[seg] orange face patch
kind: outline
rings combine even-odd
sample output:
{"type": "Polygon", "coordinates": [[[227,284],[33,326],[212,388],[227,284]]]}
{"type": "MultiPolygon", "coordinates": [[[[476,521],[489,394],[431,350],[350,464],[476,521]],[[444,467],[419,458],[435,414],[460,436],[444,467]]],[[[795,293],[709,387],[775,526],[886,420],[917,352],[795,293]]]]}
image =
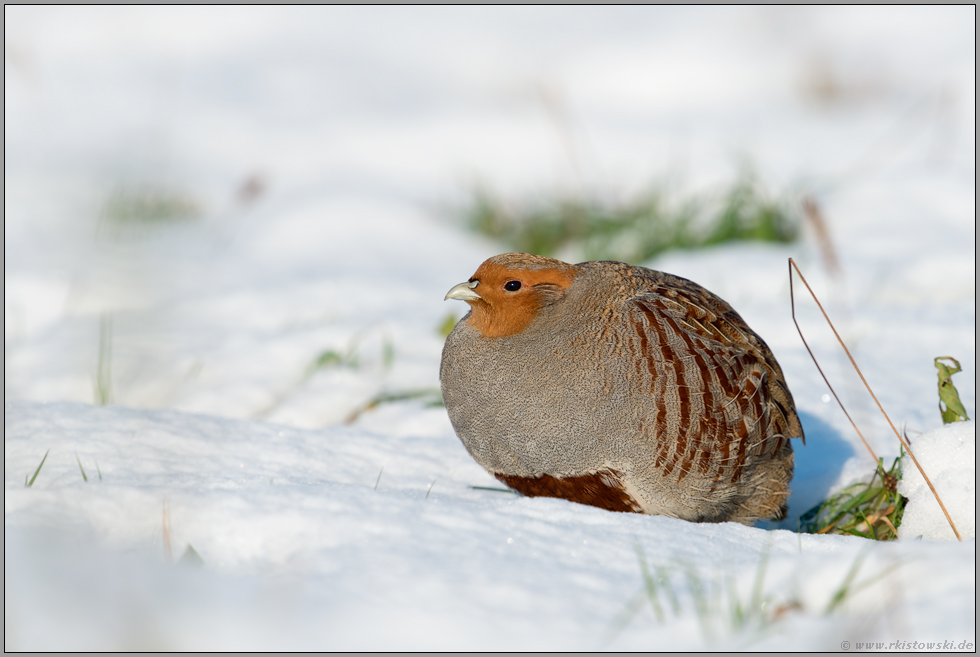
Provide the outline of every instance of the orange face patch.
{"type": "Polygon", "coordinates": [[[480,282],[474,290],[481,298],[467,301],[473,310],[467,324],[478,330],[483,336],[491,338],[510,336],[521,332],[532,322],[544,304],[550,292],[567,289],[577,273],[573,267],[561,268],[519,269],[495,263],[491,260],[483,263],[471,279],[480,282]]]}

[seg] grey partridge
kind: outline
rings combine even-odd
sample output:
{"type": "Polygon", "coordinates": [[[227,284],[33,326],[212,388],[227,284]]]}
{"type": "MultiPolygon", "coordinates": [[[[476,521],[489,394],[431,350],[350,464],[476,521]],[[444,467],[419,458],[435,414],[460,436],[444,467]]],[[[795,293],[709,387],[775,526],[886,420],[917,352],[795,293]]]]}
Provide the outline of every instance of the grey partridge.
{"type": "Polygon", "coordinates": [[[772,351],[728,303],[694,282],[665,273],[613,261],[571,263],[529,254],[510,253],[487,259],[469,280],[452,288],[445,298],[467,301],[471,311],[456,324],[444,346],[440,374],[443,396],[453,427],[471,455],[496,478],[524,495],[557,497],[614,511],[655,514],[695,521],[751,523],[784,515],[795,458],[789,439],[804,436],[791,394],[772,351]]]}

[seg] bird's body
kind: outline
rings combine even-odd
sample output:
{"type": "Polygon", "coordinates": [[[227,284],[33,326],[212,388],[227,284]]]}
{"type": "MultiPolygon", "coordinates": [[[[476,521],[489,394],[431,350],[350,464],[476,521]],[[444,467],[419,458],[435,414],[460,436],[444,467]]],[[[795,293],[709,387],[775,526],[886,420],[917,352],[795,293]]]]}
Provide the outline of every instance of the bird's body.
{"type": "Polygon", "coordinates": [[[693,282],[664,273],[614,262],[588,262],[575,265],[528,254],[505,254],[486,261],[469,282],[455,287],[447,297],[468,300],[472,312],[459,322],[446,341],[441,366],[442,393],[455,431],[476,460],[498,479],[525,495],[559,497],[616,511],[631,511],[701,521],[752,521],[776,517],[785,504],[793,468],[793,452],[788,439],[804,435],[780,368],[767,346],[726,302],[693,282]]]}

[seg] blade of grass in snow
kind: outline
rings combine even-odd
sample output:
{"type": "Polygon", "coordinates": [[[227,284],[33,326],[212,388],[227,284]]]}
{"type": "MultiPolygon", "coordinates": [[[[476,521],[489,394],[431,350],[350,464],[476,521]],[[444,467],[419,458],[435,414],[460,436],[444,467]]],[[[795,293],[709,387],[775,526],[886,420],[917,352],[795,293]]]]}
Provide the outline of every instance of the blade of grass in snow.
{"type": "Polygon", "coordinates": [[[162,513],[162,538],[165,557],[167,562],[172,562],[172,533],[168,502],[165,500],[163,504],[162,513]]]}
{"type": "Polygon", "coordinates": [[[612,621],[605,637],[605,643],[609,644],[627,628],[640,609],[644,604],[645,595],[643,589],[634,594],[624,607],[624,609],[617,614],[612,621]]]}
{"type": "Polygon", "coordinates": [[[382,342],[382,365],[385,370],[389,369],[393,366],[396,357],[396,353],[394,344],[387,333],[383,335],[382,342]]]}
{"type": "Polygon", "coordinates": [[[747,625],[751,609],[744,609],[739,598],[736,584],[733,573],[729,571],[727,579],[727,585],[732,626],[741,628],[747,625]]]}
{"type": "Polygon", "coordinates": [[[697,617],[704,637],[709,643],[713,638],[713,633],[711,625],[711,621],[709,593],[702,578],[695,568],[691,564],[686,564],[683,569],[685,577],[692,599],[697,617]]]}
{"type": "Polygon", "coordinates": [[[199,567],[204,565],[204,562],[197,551],[195,550],[191,544],[188,544],[182,556],[177,563],[181,565],[199,567]]]}
{"type": "Polygon", "coordinates": [[[75,454],[77,462],[84,480],[87,484],[88,479],[83,467],[78,456],[77,451],[75,454]]]}
{"type": "Polygon", "coordinates": [[[871,585],[907,563],[903,561],[893,563],[874,576],[858,584],[853,584],[863,562],[870,553],[870,550],[862,550],[855,559],[849,570],[829,601],[824,613],[828,615],[841,608],[845,602],[857,592],[871,585]]]}
{"type": "Polygon", "coordinates": [[[468,488],[475,490],[482,490],[496,492],[508,493],[513,494],[517,494],[517,492],[511,489],[507,489],[495,487],[476,486],[472,485],[468,488]]]}
{"type": "Polygon", "coordinates": [[[859,570],[864,559],[868,556],[869,552],[864,549],[856,558],[845,577],[832,596],[825,611],[826,614],[831,614],[842,605],[852,592],[851,585],[859,570]]]}
{"type": "MultiPolygon", "coordinates": [[[[307,385],[312,378],[320,371],[338,368],[359,369],[361,364],[358,348],[361,338],[359,334],[355,334],[343,350],[331,349],[324,349],[312,359],[299,377],[288,387],[277,395],[264,407],[252,414],[252,419],[264,419],[270,415],[279,408],[289,399],[307,385]]],[[[384,369],[388,369],[394,358],[394,348],[388,344],[386,335],[383,339],[382,353],[382,360],[384,369]]]]}
{"type": "Polygon", "coordinates": [[[859,591],[864,589],[872,585],[876,582],[880,580],[899,568],[907,564],[907,561],[899,561],[888,566],[879,573],[860,583],[850,587],[850,595],[852,596],[859,591]]]}
{"type": "Polygon", "coordinates": [[[641,546],[638,542],[634,542],[634,547],[640,567],[647,595],[658,621],[663,624],[665,616],[658,597],[656,583],[649,570],[648,565],[641,546]]]}
{"type": "Polygon", "coordinates": [[[441,391],[437,388],[420,388],[420,389],[392,392],[380,393],[376,395],[364,405],[354,411],[345,418],[344,424],[353,424],[361,415],[383,404],[413,400],[423,400],[427,407],[443,406],[441,391]]]}
{"type": "Polygon", "coordinates": [[[656,565],[657,581],[660,586],[660,590],[665,591],[672,610],[675,616],[680,615],[681,611],[680,602],[670,580],[670,571],[664,566],[656,565]]]}
{"type": "Polygon", "coordinates": [[[757,618],[761,627],[765,622],[763,606],[766,602],[762,594],[764,580],[772,545],[772,535],[770,534],[761,555],[757,569],[750,601],[746,610],[744,620],[742,626],[746,626],[751,623],[757,618]]]}
{"type": "Polygon", "coordinates": [[[33,475],[28,482],[25,475],[25,487],[32,487],[51,449],[48,449],[42,459],[35,471],[33,475]]]}
{"type": "Polygon", "coordinates": [[[106,405],[112,403],[112,380],[111,376],[112,364],[112,314],[103,312],[100,316],[99,327],[99,344],[97,366],[94,387],[95,405],[106,405]]]}

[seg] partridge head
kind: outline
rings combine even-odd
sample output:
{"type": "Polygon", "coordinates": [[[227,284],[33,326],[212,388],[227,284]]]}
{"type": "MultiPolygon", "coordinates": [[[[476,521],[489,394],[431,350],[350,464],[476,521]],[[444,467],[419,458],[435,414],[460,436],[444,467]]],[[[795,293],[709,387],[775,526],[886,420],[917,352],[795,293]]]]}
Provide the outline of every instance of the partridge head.
{"type": "Polygon", "coordinates": [[[611,510],[656,514],[698,521],[734,521],[750,523],[784,514],[794,462],[790,439],[804,435],[781,370],[769,348],[728,304],[696,283],[669,274],[616,262],[587,262],[574,265],[541,256],[513,253],[496,256],[483,263],[469,280],[452,288],[445,298],[466,301],[471,309],[449,335],[443,353],[440,375],[444,400],[455,430],[471,455],[496,478],[525,495],[558,497],[611,510]]]}

